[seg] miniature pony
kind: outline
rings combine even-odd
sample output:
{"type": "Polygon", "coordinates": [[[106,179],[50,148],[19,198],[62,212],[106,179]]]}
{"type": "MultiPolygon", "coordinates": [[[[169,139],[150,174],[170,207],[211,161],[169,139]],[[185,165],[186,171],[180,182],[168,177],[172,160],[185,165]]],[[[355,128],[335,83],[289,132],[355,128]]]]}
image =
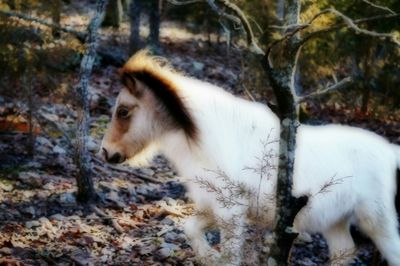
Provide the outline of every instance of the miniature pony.
{"type": "MultiPolygon", "coordinates": [[[[110,124],[102,142],[101,153],[109,163],[121,163],[139,154],[152,144],[172,162],[180,175],[186,178],[189,196],[193,200],[198,211],[210,215],[196,215],[189,218],[183,227],[193,249],[200,258],[214,258],[216,262],[221,255],[228,254],[228,263],[238,265],[241,261],[242,234],[249,219],[256,217],[272,229],[275,217],[275,197],[278,156],[268,156],[269,168],[260,174],[260,158],[265,158],[266,152],[277,155],[279,150],[280,121],[267,106],[238,98],[211,84],[188,77],[176,72],[158,58],[149,56],[144,50],[131,57],[121,70],[121,75],[124,85],[117,98],[110,124]],[[203,231],[214,221],[218,224],[221,234],[221,254],[209,246],[203,231]],[[248,192],[235,194],[235,184],[248,192]],[[227,229],[224,223],[232,220],[236,221],[227,229]],[[230,198],[230,204],[222,202],[224,197],[230,198]]],[[[369,131],[353,127],[336,125],[316,126],[301,125],[298,130],[293,191],[294,196],[309,195],[309,202],[295,217],[294,228],[300,232],[311,233],[320,232],[326,238],[332,259],[354,251],[355,247],[348,228],[355,223],[375,244],[391,266],[400,266],[400,241],[395,203],[396,189],[396,171],[400,166],[400,147],[369,131]]]]}

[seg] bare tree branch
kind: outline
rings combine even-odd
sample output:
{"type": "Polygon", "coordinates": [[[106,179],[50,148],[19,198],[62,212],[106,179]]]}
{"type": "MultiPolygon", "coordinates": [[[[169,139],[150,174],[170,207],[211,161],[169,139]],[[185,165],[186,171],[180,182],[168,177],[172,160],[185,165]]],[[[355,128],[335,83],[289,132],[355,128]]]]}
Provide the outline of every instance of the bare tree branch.
{"type": "Polygon", "coordinates": [[[91,158],[97,165],[94,167],[103,168],[108,168],[112,170],[118,171],[124,173],[131,174],[138,178],[143,180],[144,181],[153,183],[157,184],[161,184],[164,183],[160,181],[142,173],[143,172],[138,171],[134,169],[129,168],[122,166],[107,164],[106,164],[98,159],[98,158],[92,156],[91,158]]]}
{"type": "Polygon", "coordinates": [[[253,95],[252,94],[244,84],[242,84],[242,86],[244,90],[247,95],[251,100],[251,101],[256,102],[256,101],[253,95]]]}
{"type": "Polygon", "coordinates": [[[351,77],[347,77],[334,84],[321,90],[316,91],[311,93],[304,96],[298,97],[297,102],[300,103],[310,98],[321,96],[327,93],[332,91],[341,89],[346,87],[353,83],[353,78],[351,77]]]}
{"type": "Polygon", "coordinates": [[[174,5],[186,5],[195,3],[204,2],[204,0],[188,0],[182,1],[172,0],[168,0],[166,1],[174,5]]]}
{"type": "Polygon", "coordinates": [[[231,15],[223,11],[215,4],[215,0],[206,0],[209,6],[210,6],[212,10],[216,12],[219,16],[224,17],[233,22],[237,24],[240,24],[241,22],[240,18],[237,17],[233,15],[231,15]]]}
{"type": "MultiPolygon", "coordinates": [[[[257,42],[249,22],[245,14],[244,13],[236,4],[232,3],[228,0],[218,0],[223,6],[230,10],[237,15],[245,30],[247,35],[247,42],[250,47],[250,51],[251,51],[256,54],[260,55],[264,55],[264,53],[262,49],[258,46],[257,42]]],[[[214,0],[207,0],[208,3],[214,3],[214,0]]]]}
{"type": "Polygon", "coordinates": [[[377,15],[375,16],[364,18],[354,20],[354,23],[357,24],[363,23],[366,22],[379,20],[384,19],[388,19],[393,18],[400,17],[400,13],[397,13],[395,14],[377,15]]]}
{"type": "MultiPolygon", "coordinates": [[[[271,58],[270,58],[273,48],[277,45],[287,40],[292,38],[294,36],[300,31],[310,26],[311,24],[312,23],[309,23],[305,24],[292,24],[289,26],[285,28],[286,30],[291,29],[293,29],[286,33],[283,37],[272,42],[267,46],[265,55],[266,55],[267,60],[269,68],[273,68],[273,63],[271,58]]],[[[301,45],[301,43],[298,47],[299,50],[301,45]]]]}
{"type": "Polygon", "coordinates": [[[390,40],[399,46],[400,46],[400,41],[398,40],[397,39],[395,35],[390,33],[380,33],[360,28],[353,20],[337,10],[333,8],[329,8],[328,11],[343,19],[343,20],[347,25],[350,28],[356,32],[361,34],[368,35],[373,37],[386,38],[390,40]]]}
{"type": "MultiPolygon", "coordinates": [[[[398,45],[400,45],[400,41],[396,39],[395,35],[388,33],[380,33],[372,31],[364,30],[357,26],[357,24],[384,19],[388,19],[393,18],[400,17],[400,14],[395,13],[393,14],[379,15],[371,17],[354,20],[349,18],[335,9],[331,8],[320,11],[314,15],[310,20],[305,23],[301,24],[291,24],[284,26],[271,26],[271,28],[282,29],[288,32],[281,38],[276,40],[269,44],[266,50],[266,54],[269,55],[274,47],[292,37],[299,32],[306,29],[311,26],[314,21],[321,16],[328,13],[332,13],[342,18],[345,22],[338,23],[330,27],[324,28],[310,33],[302,37],[299,42],[299,45],[301,45],[313,38],[324,34],[325,33],[334,31],[342,28],[347,27],[351,28],[357,32],[375,37],[381,37],[390,39],[398,45]]],[[[273,62],[270,62],[271,67],[273,62]]]]}
{"type": "Polygon", "coordinates": [[[379,9],[384,10],[392,14],[396,14],[396,12],[395,12],[389,8],[388,7],[379,5],[371,2],[367,0],[361,0],[371,6],[376,8],[379,9]]]}
{"type": "Polygon", "coordinates": [[[24,14],[10,11],[2,10],[0,8],[0,14],[4,15],[8,17],[13,17],[21,19],[28,21],[31,21],[57,30],[72,34],[77,37],[80,41],[84,41],[87,35],[83,32],[77,31],[72,28],[73,27],[67,26],[61,26],[57,24],[44,20],[24,14]]]}
{"type": "MultiPolygon", "coordinates": [[[[329,27],[314,31],[302,37],[301,43],[303,44],[310,40],[310,39],[315,38],[329,32],[335,31],[347,26],[347,24],[343,22],[341,22],[329,27]]],[[[362,24],[360,23],[370,22],[383,19],[388,19],[400,17],[400,14],[388,14],[386,15],[379,15],[371,17],[353,20],[354,25],[355,24],[362,24]]]]}
{"type": "Polygon", "coordinates": [[[280,30],[285,32],[289,32],[290,31],[297,30],[297,28],[301,28],[305,26],[309,26],[308,23],[306,24],[297,24],[281,25],[269,25],[268,28],[280,30]]]}
{"type": "MultiPolygon", "coordinates": [[[[297,102],[299,97],[297,94],[296,87],[296,74],[298,70],[298,63],[300,56],[302,48],[302,46],[298,46],[296,52],[294,59],[292,70],[290,78],[290,87],[291,93],[293,96],[295,102],[297,102]]],[[[298,104],[297,107],[298,109],[298,104]]]]}
{"type": "MultiPolygon", "coordinates": [[[[220,16],[225,18],[237,24],[242,24],[246,33],[247,39],[247,43],[251,52],[260,55],[264,55],[263,51],[258,45],[251,26],[246,16],[242,10],[235,4],[227,0],[203,0],[207,2],[211,9],[215,12],[220,16]],[[234,15],[228,13],[221,9],[216,3],[217,2],[227,9],[231,11],[234,15]]],[[[177,5],[183,5],[201,2],[201,0],[187,0],[183,1],[171,0],[167,0],[169,3],[177,5]]]]}

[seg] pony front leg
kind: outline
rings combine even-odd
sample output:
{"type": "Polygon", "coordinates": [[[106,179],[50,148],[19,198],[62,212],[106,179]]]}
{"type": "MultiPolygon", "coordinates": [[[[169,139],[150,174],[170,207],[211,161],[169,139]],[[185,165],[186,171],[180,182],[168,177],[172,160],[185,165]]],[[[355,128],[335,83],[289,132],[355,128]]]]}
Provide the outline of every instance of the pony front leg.
{"type": "Polygon", "coordinates": [[[328,247],[330,251],[330,265],[334,266],[337,265],[348,265],[352,260],[355,254],[356,249],[352,238],[350,232],[350,223],[347,219],[343,219],[345,220],[341,221],[327,229],[323,234],[328,244],[328,247]]]}
{"type": "Polygon", "coordinates": [[[187,219],[184,225],[184,231],[189,240],[191,246],[199,260],[202,264],[207,265],[217,265],[220,255],[216,250],[211,247],[207,241],[205,234],[205,229],[209,227],[214,224],[214,221],[210,214],[200,214],[191,216],[187,219]]]}
{"type": "Polygon", "coordinates": [[[218,221],[218,225],[220,230],[221,236],[221,261],[225,265],[241,265],[242,254],[242,250],[244,243],[245,235],[244,237],[246,216],[242,209],[238,209],[234,210],[230,209],[230,211],[224,210],[225,213],[222,218],[218,221]]]}

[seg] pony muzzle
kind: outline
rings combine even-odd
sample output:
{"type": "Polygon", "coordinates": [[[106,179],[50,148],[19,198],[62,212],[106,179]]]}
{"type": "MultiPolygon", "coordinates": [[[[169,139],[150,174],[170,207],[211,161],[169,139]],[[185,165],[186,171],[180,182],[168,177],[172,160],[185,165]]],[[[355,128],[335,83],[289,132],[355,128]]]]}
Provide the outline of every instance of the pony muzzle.
{"type": "Polygon", "coordinates": [[[122,155],[121,153],[117,152],[110,154],[108,150],[103,147],[101,152],[104,159],[109,163],[114,164],[118,164],[123,162],[126,160],[126,156],[122,155]]]}

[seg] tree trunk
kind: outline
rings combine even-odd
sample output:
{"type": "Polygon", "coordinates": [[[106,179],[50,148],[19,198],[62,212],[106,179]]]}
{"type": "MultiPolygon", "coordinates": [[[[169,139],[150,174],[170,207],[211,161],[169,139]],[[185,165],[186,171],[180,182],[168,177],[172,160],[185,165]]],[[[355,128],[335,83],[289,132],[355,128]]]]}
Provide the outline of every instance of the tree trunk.
{"type": "Polygon", "coordinates": [[[124,13],[128,13],[127,14],[129,13],[129,9],[132,2],[132,0],[122,0],[122,5],[124,13]]]}
{"type": "MultiPolygon", "coordinates": [[[[279,167],[277,183],[276,200],[277,202],[276,223],[274,231],[274,240],[268,260],[268,265],[288,265],[289,254],[294,240],[298,235],[292,228],[295,217],[302,207],[306,205],[308,197],[294,198],[291,193],[292,189],[295,157],[296,139],[297,127],[299,126],[298,115],[298,106],[296,99],[298,89],[296,79],[297,62],[299,54],[298,39],[296,36],[288,40],[288,41],[283,49],[286,60],[282,67],[271,67],[268,62],[264,64],[277,100],[281,122],[279,167]]],[[[298,24],[299,20],[300,4],[300,0],[290,0],[285,2],[285,25],[298,24]]]]}
{"type": "MultiPolygon", "coordinates": [[[[51,2],[51,13],[52,21],[55,25],[60,26],[61,12],[62,5],[61,0],[54,0],[52,1],[51,2]]],[[[58,38],[60,35],[60,31],[56,29],[55,30],[53,27],[52,32],[53,37],[58,38]]]]}
{"type": "Polygon", "coordinates": [[[291,82],[291,74],[294,69],[295,65],[289,65],[286,69],[278,70],[268,69],[268,74],[278,103],[279,113],[281,118],[279,170],[278,173],[276,198],[277,202],[277,212],[276,223],[274,231],[275,242],[271,248],[270,258],[268,260],[268,265],[287,265],[289,256],[293,241],[297,237],[297,233],[292,230],[292,226],[296,215],[307,202],[307,197],[303,197],[299,199],[293,197],[291,193],[292,188],[295,157],[296,139],[297,127],[299,126],[297,105],[290,86],[291,82]]]}
{"type": "Polygon", "coordinates": [[[131,54],[135,53],[137,51],[141,48],[140,33],[140,18],[142,11],[142,5],[141,0],[134,0],[131,2],[129,15],[130,17],[130,38],[129,49],[131,54]]]}
{"type": "Polygon", "coordinates": [[[277,18],[281,21],[283,21],[285,13],[285,1],[283,0],[278,0],[276,3],[276,10],[277,18]]]}
{"type": "Polygon", "coordinates": [[[102,24],[102,26],[111,26],[115,28],[119,28],[123,18],[123,6],[121,0],[111,0],[107,6],[104,20],[102,24]]]}
{"type": "Polygon", "coordinates": [[[374,40],[371,40],[366,43],[367,47],[366,56],[363,63],[364,77],[362,83],[362,96],[361,113],[365,115],[368,114],[368,107],[371,94],[371,90],[370,81],[372,78],[372,63],[377,58],[374,58],[374,53],[376,46],[374,40]]]}
{"type": "MultiPolygon", "coordinates": [[[[28,121],[29,129],[28,136],[27,149],[28,155],[32,158],[33,158],[35,151],[35,136],[33,119],[34,107],[35,109],[33,95],[34,97],[32,82],[33,82],[32,77],[33,79],[31,64],[33,63],[29,60],[28,59],[28,63],[23,74],[22,81],[23,90],[26,92],[27,100],[26,98],[28,109],[28,121]]],[[[25,53],[25,57],[27,56],[25,53]]]]}
{"type": "Polygon", "coordinates": [[[362,114],[367,115],[369,110],[368,109],[368,108],[370,97],[371,92],[367,81],[364,81],[363,84],[362,100],[361,111],[362,114]]]}
{"type": "Polygon", "coordinates": [[[149,19],[150,29],[149,42],[151,49],[154,53],[159,54],[160,50],[159,41],[160,21],[160,7],[161,1],[159,0],[151,0],[150,2],[149,19]]]}
{"type": "Polygon", "coordinates": [[[127,20],[129,19],[130,7],[132,3],[132,0],[121,0],[123,13],[121,14],[123,14],[122,19],[123,17],[123,21],[127,20]]]}
{"type": "Polygon", "coordinates": [[[78,100],[77,121],[78,125],[77,132],[77,137],[75,147],[75,158],[78,170],[76,178],[78,189],[77,199],[81,202],[87,203],[96,200],[96,193],[94,189],[92,177],[92,172],[89,153],[87,147],[89,131],[90,114],[88,94],[88,86],[96,54],[97,42],[97,32],[102,20],[103,15],[107,4],[107,0],[98,0],[96,6],[96,12],[89,25],[87,30],[88,32],[86,43],[86,49],[81,63],[79,77],[79,82],[77,86],[78,100]]]}

